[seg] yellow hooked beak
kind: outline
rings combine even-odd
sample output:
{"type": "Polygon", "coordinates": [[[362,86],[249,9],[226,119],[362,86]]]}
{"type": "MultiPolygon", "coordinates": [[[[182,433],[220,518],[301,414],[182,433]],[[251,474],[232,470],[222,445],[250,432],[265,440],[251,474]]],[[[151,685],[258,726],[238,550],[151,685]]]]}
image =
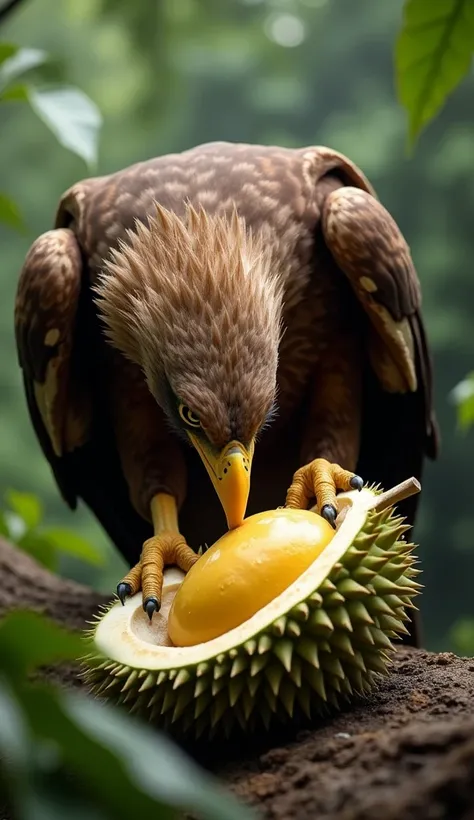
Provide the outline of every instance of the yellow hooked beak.
{"type": "Polygon", "coordinates": [[[189,433],[189,437],[201,457],[222,505],[225,513],[229,529],[236,528],[243,523],[249,495],[251,467],[254,449],[254,442],[252,441],[248,449],[237,441],[232,441],[220,452],[216,452],[210,444],[201,438],[189,433]]]}

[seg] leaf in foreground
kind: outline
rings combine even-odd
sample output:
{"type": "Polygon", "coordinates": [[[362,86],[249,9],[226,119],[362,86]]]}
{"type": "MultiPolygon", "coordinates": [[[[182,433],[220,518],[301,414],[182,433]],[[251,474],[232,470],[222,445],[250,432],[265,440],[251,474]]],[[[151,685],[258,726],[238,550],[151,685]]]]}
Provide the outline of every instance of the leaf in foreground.
{"type": "Polygon", "coordinates": [[[41,536],[58,551],[70,555],[97,566],[102,566],[105,562],[104,555],[88,541],[75,533],[63,528],[49,527],[41,529],[41,536]]]}
{"type": "Polygon", "coordinates": [[[399,99],[408,111],[410,139],[412,143],[421,131],[442,107],[447,97],[459,83],[470,67],[474,45],[474,3],[470,0],[407,0],[404,9],[404,21],[396,46],[396,75],[399,99]]]}
{"type": "Polygon", "coordinates": [[[7,491],[6,496],[6,500],[11,509],[24,521],[28,529],[33,529],[39,524],[43,515],[43,511],[41,503],[37,497],[33,494],[20,492],[12,489],[7,491]]]}
{"type": "Polygon", "coordinates": [[[75,661],[85,655],[90,642],[83,637],[83,633],[68,630],[39,614],[31,611],[22,611],[18,610],[9,613],[0,620],[0,668],[9,678],[16,679],[41,665],[45,665],[67,660],[75,661]]]}
{"type": "Polygon", "coordinates": [[[61,144],[82,158],[89,167],[95,166],[97,162],[99,131],[102,123],[102,119],[99,109],[88,96],[78,89],[70,87],[64,87],[52,89],[39,89],[30,87],[28,95],[31,106],[38,115],[54,134],[61,144]]]}

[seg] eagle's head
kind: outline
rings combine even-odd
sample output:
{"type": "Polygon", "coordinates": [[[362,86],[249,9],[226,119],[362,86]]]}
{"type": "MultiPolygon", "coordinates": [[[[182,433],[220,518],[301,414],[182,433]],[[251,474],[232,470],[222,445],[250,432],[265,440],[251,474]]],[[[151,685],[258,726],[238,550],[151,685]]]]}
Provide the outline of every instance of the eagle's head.
{"type": "Polygon", "coordinates": [[[230,528],[240,525],[244,517],[249,493],[251,465],[256,437],[274,411],[283,296],[282,280],[271,251],[272,245],[263,234],[253,236],[235,210],[228,216],[211,214],[187,204],[182,217],[156,204],[156,214],[149,218],[148,226],[137,220],[135,231],[128,231],[126,240],[113,251],[95,288],[96,300],[109,342],[142,368],[151,392],[165,412],[175,431],[193,445],[199,453],[222,503],[230,528]]]}

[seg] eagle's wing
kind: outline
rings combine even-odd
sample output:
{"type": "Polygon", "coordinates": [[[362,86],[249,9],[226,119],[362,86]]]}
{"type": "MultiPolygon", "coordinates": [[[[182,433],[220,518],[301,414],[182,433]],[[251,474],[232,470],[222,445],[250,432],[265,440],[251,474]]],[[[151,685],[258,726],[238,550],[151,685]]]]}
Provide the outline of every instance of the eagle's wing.
{"type": "Polygon", "coordinates": [[[343,186],[332,192],[325,201],[322,216],[323,235],[331,254],[348,279],[369,320],[368,351],[372,366],[384,390],[390,393],[419,393],[425,407],[425,428],[427,454],[434,456],[436,452],[436,432],[432,411],[431,363],[427,348],[424,326],[421,311],[421,289],[408,245],[393,218],[378,200],[368,192],[351,186],[343,186]]]}
{"type": "Polygon", "coordinates": [[[35,240],[27,254],[18,282],[14,316],[16,343],[30,417],[44,453],[50,463],[63,496],[69,505],[74,508],[77,500],[74,484],[65,467],[65,456],[87,442],[90,430],[90,396],[83,377],[85,363],[74,357],[74,337],[78,316],[81,291],[82,263],[79,248],[74,234],[68,228],[47,231],[35,240]]]}

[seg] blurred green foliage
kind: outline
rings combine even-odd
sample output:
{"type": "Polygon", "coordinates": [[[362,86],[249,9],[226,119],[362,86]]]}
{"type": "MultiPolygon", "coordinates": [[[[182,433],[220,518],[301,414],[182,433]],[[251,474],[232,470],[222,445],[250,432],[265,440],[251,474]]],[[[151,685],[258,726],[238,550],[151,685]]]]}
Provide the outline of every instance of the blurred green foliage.
{"type": "MultiPolygon", "coordinates": [[[[408,239],[422,284],[426,322],[434,356],[436,406],[441,428],[442,450],[439,462],[426,468],[419,521],[416,531],[425,588],[422,603],[426,642],[432,649],[455,648],[451,631],[457,619],[474,615],[470,579],[474,570],[474,513],[470,476],[474,444],[457,429],[453,390],[472,368],[474,344],[471,328],[474,285],[471,274],[472,150],[474,127],[472,114],[473,80],[468,70],[455,91],[453,78],[463,76],[473,0],[438,0],[430,5],[420,0],[381,2],[371,0],[227,0],[160,0],[113,0],[67,0],[58,6],[53,0],[31,1],[9,19],[3,29],[6,40],[49,54],[49,58],[28,70],[35,88],[78,87],[100,109],[103,119],[96,173],[106,173],[151,156],[218,139],[292,145],[327,144],[349,155],[367,174],[408,239]],[[415,34],[425,51],[423,75],[416,80],[417,94],[407,99],[409,71],[413,71],[414,53],[403,63],[403,38],[412,45],[415,34]],[[451,37],[454,9],[466,25],[453,27],[465,40],[462,50],[446,33],[446,20],[451,37]],[[436,19],[419,18],[426,7],[439,11],[436,19]],[[436,65],[444,78],[442,87],[433,86],[436,65]],[[424,108],[417,122],[413,107],[422,101],[424,108]],[[412,131],[412,151],[407,155],[406,138],[412,131]],[[459,49],[462,58],[457,68],[452,63],[459,49]],[[447,57],[439,45],[448,43],[447,57]]],[[[0,412],[4,434],[0,438],[0,484],[3,491],[12,486],[42,498],[50,525],[72,529],[95,545],[105,559],[102,566],[89,564],[71,555],[60,555],[59,571],[102,590],[112,591],[125,566],[90,514],[81,506],[74,515],[64,506],[37,443],[27,414],[15,349],[12,321],[17,275],[32,239],[51,226],[60,193],[85,174],[82,158],[60,148],[27,107],[13,102],[2,106],[2,193],[16,202],[26,227],[23,235],[1,227],[2,263],[0,278],[0,412]]]]}
{"type": "Polygon", "coordinates": [[[177,820],[185,810],[207,820],[256,820],[254,813],[244,808],[209,775],[199,768],[167,738],[135,720],[125,712],[71,690],[60,690],[41,680],[30,680],[29,675],[39,667],[84,656],[88,644],[82,635],[69,631],[32,612],[17,611],[0,620],[0,810],[2,818],[8,810],[21,820],[61,820],[65,817],[80,820],[129,820],[131,816],[152,817],[161,820],[177,820]]]}

